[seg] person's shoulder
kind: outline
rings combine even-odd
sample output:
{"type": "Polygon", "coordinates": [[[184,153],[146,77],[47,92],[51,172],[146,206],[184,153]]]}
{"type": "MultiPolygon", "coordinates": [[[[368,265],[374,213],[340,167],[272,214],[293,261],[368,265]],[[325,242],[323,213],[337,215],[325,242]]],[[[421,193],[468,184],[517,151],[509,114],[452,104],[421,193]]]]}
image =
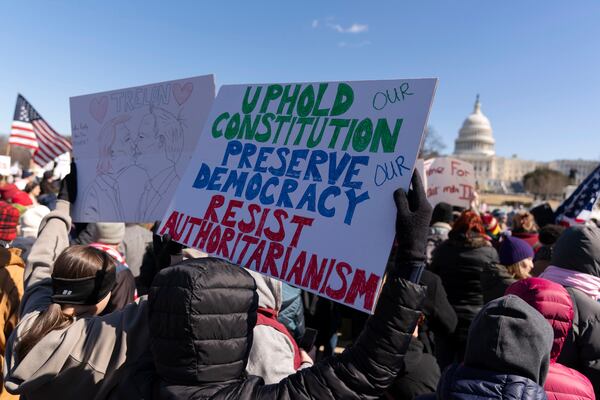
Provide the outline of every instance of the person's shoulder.
{"type": "Polygon", "coordinates": [[[571,296],[578,314],[580,324],[592,324],[600,329],[600,302],[594,300],[578,289],[571,287],[567,289],[571,296]]]}
{"type": "Polygon", "coordinates": [[[559,363],[551,363],[545,383],[544,388],[548,394],[555,395],[565,395],[576,396],[580,399],[594,399],[594,390],[592,385],[588,378],[576,370],[559,363]]]}

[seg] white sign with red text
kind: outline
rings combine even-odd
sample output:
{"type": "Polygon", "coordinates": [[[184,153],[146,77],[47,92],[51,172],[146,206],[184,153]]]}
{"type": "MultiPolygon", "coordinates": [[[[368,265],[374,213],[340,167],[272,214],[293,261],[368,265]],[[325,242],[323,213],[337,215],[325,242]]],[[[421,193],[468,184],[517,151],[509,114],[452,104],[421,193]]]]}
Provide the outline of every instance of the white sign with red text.
{"type": "Polygon", "coordinates": [[[437,158],[429,159],[424,162],[424,173],[425,177],[424,182],[427,192],[428,199],[433,206],[441,202],[445,202],[453,206],[468,208],[473,197],[475,189],[475,182],[474,169],[472,164],[458,159],[447,157],[441,157],[437,158]]]}

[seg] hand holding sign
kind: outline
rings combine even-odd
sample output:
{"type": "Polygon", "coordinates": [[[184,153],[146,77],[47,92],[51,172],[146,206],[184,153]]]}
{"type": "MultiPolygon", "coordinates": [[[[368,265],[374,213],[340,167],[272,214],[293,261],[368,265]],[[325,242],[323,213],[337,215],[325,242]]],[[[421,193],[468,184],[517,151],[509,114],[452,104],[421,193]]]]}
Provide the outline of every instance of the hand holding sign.
{"type": "MultiPolygon", "coordinates": [[[[392,193],[398,187],[407,190],[436,83],[434,79],[247,85],[226,85],[221,87],[193,157],[159,229],[159,235],[169,233],[176,241],[199,250],[363,311],[373,311],[394,236],[394,208],[392,193]],[[402,101],[379,110],[372,108],[372,97],[384,87],[399,87],[403,85],[413,93],[402,101]],[[383,184],[377,180],[378,171],[390,164],[383,184]]],[[[420,250],[407,242],[415,232],[406,232],[408,220],[426,218],[427,208],[419,204],[422,192],[417,181],[409,195],[400,228],[412,255],[417,260],[420,250]]]]}
{"type": "Polygon", "coordinates": [[[422,262],[425,260],[425,256],[429,223],[431,219],[432,207],[427,199],[425,191],[419,174],[414,172],[411,183],[413,185],[407,194],[403,189],[399,189],[394,192],[394,200],[397,208],[396,227],[396,238],[398,245],[397,259],[399,263],[422,262]]]}

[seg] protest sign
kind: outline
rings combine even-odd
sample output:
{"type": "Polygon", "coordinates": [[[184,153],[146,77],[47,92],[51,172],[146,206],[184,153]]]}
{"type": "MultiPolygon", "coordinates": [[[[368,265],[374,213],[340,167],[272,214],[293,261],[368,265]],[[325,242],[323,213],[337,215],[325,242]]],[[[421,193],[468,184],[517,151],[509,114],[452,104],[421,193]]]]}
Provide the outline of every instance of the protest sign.
{"type": "Polygon", "coordinates": [[[215,87],[213,75],[202,76],[75,97],[70,98],[73,149],[78,177],[78,195],[73,212],[73,219],[78,222],[149,222],[161,219],[190,159],[215,97],[215,87]]]}
{"type": "Polygon", "coordinates": [[[0,175],[5,176],[10,176],[11,174],[11,160],[10,156],[0,156],[0,175]]]}
{"type": "Polygon", "coordinates": [[[454,206],[468,208],[475,189],[475,179],[473,165],[467,162],[453,158],[447,157],[428,159],[424,163],[424,172],[428,199],[433,206],[441,202],[445,202],[454,206]]]}
{"type": "Polygon", "coordinates": [[[437,79],[246,85],[226,85],[221,88],[191,161],[159,229],[160,234],[169,233],[176,241],[363,311],[373,311],[394,237],[395,208],[392,191],[400,187],[407,190],[436,85],[437,79]]]}

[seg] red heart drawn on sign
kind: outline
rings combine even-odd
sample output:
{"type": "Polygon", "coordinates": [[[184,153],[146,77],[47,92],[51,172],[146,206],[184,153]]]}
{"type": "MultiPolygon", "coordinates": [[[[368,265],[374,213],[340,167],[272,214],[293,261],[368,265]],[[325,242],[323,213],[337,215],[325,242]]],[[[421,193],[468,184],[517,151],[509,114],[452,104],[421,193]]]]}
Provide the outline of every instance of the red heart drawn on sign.
{"type": "Polygon", "coordinates": [[[176,101],[180,106],[186,102],[192,93],[193,89],[193,85],[192,82],[186,82],[183,86],[176,82],[172,87],[172,91],[176,101]]]}
{"type": "Polygon", "coordinates": [[[99,98],[94,98],[90,103],[89,109],[91,114],[98,123],[102,123],[106,115],[108,108],[108,96],[103,96],[99,98]]]}

